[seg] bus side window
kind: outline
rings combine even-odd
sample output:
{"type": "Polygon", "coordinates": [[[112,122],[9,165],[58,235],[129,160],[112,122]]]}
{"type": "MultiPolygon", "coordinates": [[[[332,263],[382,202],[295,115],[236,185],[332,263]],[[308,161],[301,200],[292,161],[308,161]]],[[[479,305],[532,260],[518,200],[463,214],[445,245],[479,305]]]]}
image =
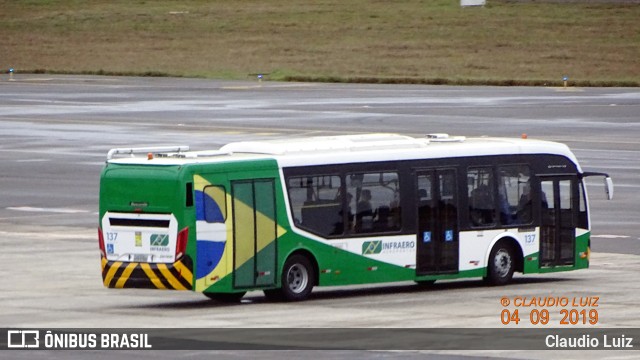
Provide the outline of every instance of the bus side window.
{"type": "Polygon", "coordinates": [[[579,186],[579,210],[578,227],[584,229],[589,229],[588,216],[587,212],[586,199],[584,188],[584,183],[580,181],[579,186]]]}
{"type": "Polygon", "coordinates": [[[335,175],[325,175],[319,176],[310,176],[292,177],[287,179],[287,184],[291,209],[295,224],[312,232],[324,236],[339,235],[344,232],[344,220],[342,208],[342,202],[340,198],[341,178],[335,175]]]}
{"type": "Polygon", "coordinates": [[[353,227],[353,233],[357,234],[362,233],[380,233],[397,231],[401,229],[401,216],[400,199],[399,178],[397,172],[372,172],[368,173],[355,173],[347,174],[346,179],[347,192],[354,195],[349,204],[349,209],[355,209],[355,215],[353,227]]]}
{"type": "Polygon", "coordinates": [[[514,225],[529,224],[532,222],[533,206],[531,188],[531,179],[529,166],[525,165],[510,165],[508,166],[501,166],[498,168],[500,176],[498,189],[499,187],[500,215],[502,224],[507,225],[514,225]]]}
{"type": "Polygon", "coordinates": [[[226,208],[226,194],[224,186],[216,186],[212,185],[210,186],[206,186],[202,194],[204,220],[210,223],[224,223],[227,217],[226,208]]]}
{"type": "Polygon", "coordinates": [[[480,168],[469,168],[467,175],[468,181],[469,213],[470,224],[474,227],[482,227],[496,224],[496,208],[493,187],[493,172],[491,167],[482,167],[480,168]]]}

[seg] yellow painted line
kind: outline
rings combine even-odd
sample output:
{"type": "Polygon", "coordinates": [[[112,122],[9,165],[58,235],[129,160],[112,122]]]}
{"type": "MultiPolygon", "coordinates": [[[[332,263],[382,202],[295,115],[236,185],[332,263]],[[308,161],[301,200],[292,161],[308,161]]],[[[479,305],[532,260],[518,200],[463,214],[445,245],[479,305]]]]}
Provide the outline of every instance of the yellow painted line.
{"type": "Polygon", "coordinates": [[[189,284],[192,284],[193,280],[193,274],[182,262],[178,262],[173,265],[177,268],[183,278],[189,282],[189,284]]]}
{"type": "Polygon", "coordinates": [[[169,270],[165,264],[158,264],[158,268],[160,271],[165,277],[173,287],[174,289],[179,290],[186,290],[186,289],[173,275],[169,270]]]}
{"type": "Polygon", "coordinates": [[[129,263],[118,280],[115,286],[117,288],[123,288],[125,284],[132,272],[136,267],[139,264],[135,263],[129,263]]]}
{"type": "Polygon", "coordinates": [[[166,288],[162,282],[158,279],[153,271],[150,267],[149,264],[144,263],[140,263],[141,267],[146,274],[155,286],[159,289],[166,289],[166,288]]]}
{"type": "Polygon", "coordinates": [[[122,262],[114,262],[112,266],[111,266],[104,279],[104,285],[108,287],[115,274],[119,268],[122,264],[122,262]]]}

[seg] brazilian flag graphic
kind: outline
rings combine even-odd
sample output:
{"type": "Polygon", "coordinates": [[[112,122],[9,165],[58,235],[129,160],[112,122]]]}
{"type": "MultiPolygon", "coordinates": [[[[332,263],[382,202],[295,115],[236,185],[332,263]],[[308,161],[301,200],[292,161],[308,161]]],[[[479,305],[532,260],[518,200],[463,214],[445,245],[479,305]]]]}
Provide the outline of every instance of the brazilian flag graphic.
{"type": "Polygon", "coordinates": [[[382,250],[382,241],[378,240],[379,241],[367,241],[362,244],[362,254],[365,255],[379,254],[382,250]]]}

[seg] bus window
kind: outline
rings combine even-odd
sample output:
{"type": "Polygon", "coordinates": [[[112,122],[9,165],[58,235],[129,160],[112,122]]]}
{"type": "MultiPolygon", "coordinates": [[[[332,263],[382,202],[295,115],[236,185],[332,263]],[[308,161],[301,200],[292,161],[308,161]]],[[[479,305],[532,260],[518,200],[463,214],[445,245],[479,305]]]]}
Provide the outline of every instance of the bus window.
{"type": "Polygon", "coordinates": [[[400,220],[400,192],[397,172],[376,172],[374,173],[357,173],[347,174],[346,181],[347,194],[353,195],[349,204],[349,210],[355,210],[353,228],[354,233],[386,232],[399,230],[401,225],[400,220]]]}
{"type": "Polygon", "coordinates": [[[430,201],[432,197],[431,196],[431,191],[432,187],[431,182],[431,177],[423,176],[419,176],[418,179],[418,200],[421,202],[426,201],[430,201]]]}
{"type": "Polygon", "coordinates": [[[205,220],[210,223],[224,223],[227,217],[226,208],[226,195],[225,188],[221,186],[206,186],[203,191],[204,215],[205,220]]]}
{"type": "Polygon", "coordinates": [[[329,176],[313,176],[293,177],[288,179],[288,187],[291,209],[295,224],[319,235],[325,236],[342,234],[344,231],[344,222],[342,208],[342,201],[340,197],[341,181],[341,177],[328,175],[329,176]]]}
{"type": "Polygon", "coordinates": [[[529,224],[533,221],[532,214],[533,204],[531,195],[531,179],[529,166],[525,165],[515,165],[513,166],[502,166],[498,168],[500,176],[498,190],[498,198],[500,206],[500,216],[502,224],[507,225],[512,225],[529,224]]]}
{"type": "Polygon", "coordinates": [[[589,229],[588,218],[587,208],[586,203],[586,195],[584,189],[584,183],[580,181],[579,186],[579,208],[578,227],[584,229],[589,229]]]}
{"type": "Polygon", "coordinates": [[[469,217],[471,226],[476,227],[482,227],[491,226],[496,224],[496,211],[493,182],[493,171],[491,167],[482,167],[478,168],[469,168],[467,174],[469,205],[469,217]]]}

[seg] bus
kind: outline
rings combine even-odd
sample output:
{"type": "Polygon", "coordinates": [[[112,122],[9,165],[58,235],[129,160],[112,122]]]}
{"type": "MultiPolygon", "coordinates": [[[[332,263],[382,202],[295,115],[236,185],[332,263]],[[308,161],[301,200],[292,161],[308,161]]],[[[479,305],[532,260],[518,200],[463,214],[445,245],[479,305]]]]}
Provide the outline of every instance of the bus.
{"type": "Polygon", "coordinates": [[[442,279],[482,278],[490,285],[509,284],[515,271],[526,274],[558,272],[589,268],[590,220],[585,177],[602,176],[609,200],[613,194],[612,180],[606,173],[582,171],[574,154],[564,144],[525,138],[477,138],[432,134],[421,137],[377,133],[366,134],[233,142],[211,151],[190,151],[188,146],[111,149],[100,179],[99,212],[99,239],[103,284],[109,288],[144,288],[200,291],[216,301],[237,302],[249,291],[262,290],[268,299],[290,301],[306,300],[314,287],[409,281],[427,285],[442,279]]]}

